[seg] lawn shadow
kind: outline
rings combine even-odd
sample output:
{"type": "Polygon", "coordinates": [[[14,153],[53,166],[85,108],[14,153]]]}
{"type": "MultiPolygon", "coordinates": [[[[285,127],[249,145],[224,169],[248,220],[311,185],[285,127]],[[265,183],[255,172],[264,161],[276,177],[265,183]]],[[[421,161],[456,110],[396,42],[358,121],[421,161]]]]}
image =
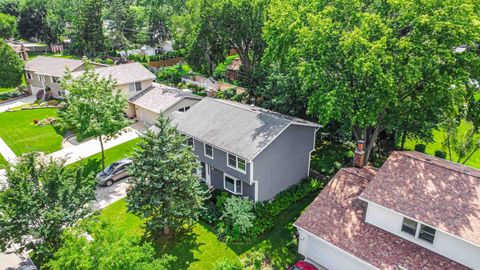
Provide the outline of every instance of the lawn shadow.
{"type": "Polygon", "coordinates": [[[94,175],[101,170],[101,159],[97,158],[89,158],[81,160],[79,163],[77,163],[71,164],[74,166],[83,166],[84,171],[83,172],[83,176],[85,177],[89,175],[91,173],[95,174],[94,175]]]}
{"type": "Polygon", "coordinates": [[[275,269],[283,269],[292,264],[299,258],[297,250],[298,249],[297,236],[297,231],[293,224],[303,211],[313,200],[319,193],[314,193],[305,198],[291,207],[283,211],[275,221],[273,229],[253,240],[247,243],[229,243],[228,246],[239,256],[243,255],[247,252],[256,251],[260,251],[265,254],[265,255],[275,269]]]}
{"type": "Polygon", "coordinates": [[[198,234],[195,233],[191,227],[187,231],[183,232],[181,236],[176,236],[166,237],[162,235],[158,236],[154,236],[146,230],[144,235],[141,241],[150,243],[155,247],[156,253],[159,258],[166,254],[171,255],[176,257],[176,261],[170,265],[169,269],[175,270],[179,270],[188,269],[191,264],[199,260],[194,256],[194,251],[199,251],[200,246],[204,245],[203,243],[201,244],[197,243],[198,234]]]}

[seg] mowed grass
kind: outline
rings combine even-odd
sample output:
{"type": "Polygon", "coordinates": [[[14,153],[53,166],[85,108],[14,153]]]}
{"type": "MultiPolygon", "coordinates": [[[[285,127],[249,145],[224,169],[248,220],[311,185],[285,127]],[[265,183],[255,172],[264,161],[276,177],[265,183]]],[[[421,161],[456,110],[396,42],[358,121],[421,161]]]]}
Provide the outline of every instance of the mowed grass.
{"type": "Polygon", "coordinates": [[[5,169],[7,167],[8,163],[8,162],[0,153],[0,169],[5,169]]]}
{"type": "MultiPolygon", "coordinates": [[[[157,242],[152,243],[156,249],[159,257],[166,253],[177,257],[176,262],[172,264],[171,269],[212,269],[214,263],[218,260],[225,258],[233,260],[238,260],[237,254],[224,243],[218,240],[215,235],[208,226],[202,223],[198,223],[193,226],[192,230],[182,237],[161,240],[157,242]]],[[[144,221],[138,217],[128,212],[125,200],[120,200],[102,210],[100,214],[100,219],[111,223],[127,236],[145,237],[146,241],[153,241],[147,236],[145,236],[144,221]]]]}
{"type": "Polygon", "coordinates": [[[100,212],[100,219],[107,221],[111,223],[127,236],[143,237],[144,240],[153,244],[157,251],[159,257],[166,253],[177,257],[177,261],[171,266],[171,269],[191,269],[195,270],[212,269],[214,264],[220,260],[226,259],[231,261],[240,260],[248,255],[253,251],[261,251],[266,255],[275,269],[284,269],[288,266],[293,264],[298,258],[297,251],[297,242],[295,236],[295,230],[293,223],[301,213],[311,202],[317,194],[313,194],[300,202],[283,212],[275,222],[275,227],[270,231],[256,239],[251,239],[250,243],[225,243],[218,240],[215,233],[209,225],[202,222],[199,222],[194,225],[189,233],[181,237],[168,239],[162,239],[154,242],[146,235],[144,227],[144,221],[140,218],[128,212],[125,200],[121,200],[107,207],[100,212]]]}
{"type": "Polygon", "coordinates": [[[33,110],[26,110],[15,112],[6,112],[0,113],[0,136],[16,155],[20,155],[28,152],[39,151],[47,153],[51,153],[61,149],[61,145],[63,137],[52,125],[38,126],[33,123],[34,119],[40,120],[51,117],[56,117],[57,113],[57,109],[37,109],[33,110]]]}
{"type": "MultiPolygon", "coordinates": [[[[105,167],[116,161],[124,158],[130,156],[141,139],[137,138],[132,140],[131,140],[118,145],[109,149],[105,150],[104,155],[105,153],[105,167]]],[[[101,152],[93,155],[69,165],[67,166],[77,166],[83,163],[86,167],[87,173],[91,172],[95,173],[101,171],[101,152]]]]}
{"type": "MultiPolygon", "coordinates": [[[[434,137],[433,138],[434,142],[428,144],[421,141],[415,140],[406,140],[405,145],[405,150],[413,150],[416,144],[422,143],[426,145],[426,149],[425,153],[433,156],[436,150],[440,150],[445,151],[447,155],[446,159],[449,160],[450,158],[447,148],[442,148],[445,140],[445,135],[443,131],[439,130],[434,130],[433,133],[434,137]]],[[[480,169],[480,150],[475,153],[472,156],[466,163],[465,165],[480,169]]],[[[463,133],[467,126],[463,121],[460,126],[460,132],[463,133]]],[[[452,161],[457,163],[458,156],[456,153],[452,152],[452,161]]]]}

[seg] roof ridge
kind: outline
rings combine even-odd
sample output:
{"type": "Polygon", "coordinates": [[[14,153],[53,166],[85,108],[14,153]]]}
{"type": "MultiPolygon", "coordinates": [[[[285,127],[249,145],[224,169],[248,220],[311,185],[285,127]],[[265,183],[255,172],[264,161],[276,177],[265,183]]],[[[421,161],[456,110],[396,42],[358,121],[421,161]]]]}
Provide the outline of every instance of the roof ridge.
{"type": "MultiPolygon", "coordinates": [[[[243,106],[234,104],[238,102],[232,101],[212,98],[210,97],[205,98],[216,102],[234,107],[244,110],[251,113],[255,113],[257,112],[264,113],[269,116],[272,117],[290,122],[295,122],[292,118],[291,120],[275,115],[278,114],[283,115],[283,114],[276,112],[271,111],[262,107],[257,106],[253,106],[259,108],[260,108],[267,111],[258,110],[254,111],[250,108],[247,108],[243,106]]],[[[251,106],[252,105],[246,104],[243,105],[247,106],[251,106]]]]}
{"type": "Polygon", "coordinates": [[[464,164],[457,163],[453,163],[455,162],[444,159],[440,160],[439,161],[437,157],[430,156],[426,156],[428,155],[422,153],[417,153],[419,154],[425,155],[425,159],[421,159],[420,157],[416,157],[415,154],[418,154],[416,153],[412,154],[413,151],[395,151],[395,153],[397,153],[402,156],[422,162],[451,171],[452,171],[470,176],[477,177],[475,178],[480,178],[480,170],[468,166],[464,164]],[[455,166],[463,168],[463,170],[449,167],[449,166],[448,165],[455,166]],[[447,165],[447,164],[443,165],[440,163],[445,162],[449,164],[447,165]],[[471,170],[473,172],[466,172],[464,170],[471,170]],[[433,159],[437,160],[435,161],[437,162],[433,162],[433,159]]]}

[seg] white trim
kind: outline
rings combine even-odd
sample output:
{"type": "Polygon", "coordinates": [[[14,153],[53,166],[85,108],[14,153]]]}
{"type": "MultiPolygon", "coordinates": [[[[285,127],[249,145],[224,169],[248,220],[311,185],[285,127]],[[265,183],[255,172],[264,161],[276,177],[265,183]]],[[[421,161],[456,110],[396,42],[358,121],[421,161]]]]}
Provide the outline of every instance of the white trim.
{"type": "Polygon", "coordinates": [[[223,184],[224,190],[225,190],[235,195],[243,195],[243,181],[224,172],[223,175],[223,184]],[[234,191],[232,192],[231,190],[227,189],[225,184],[226,182],[226,177],[230,178],[230,179],[234,180],[234,191]],[[240,192],[237,192],[237,181],[238,181],[241,183],[240,186],[240,192]]]}
{"type": "MultiPolygon", "coordinates": [[[[349,256],[353,259],[374,269],[380,269],[363,260],[342,249],[327,241],[304,229],[300,227],[295,224],[293,224],[297,229],[303,231],[301,232],[305,232],[308,236],[312,236],[314,238],[338,251],[345,254],[345,255],[349,256]]],[[[305,256],[306,258],[310,258],[311,257],[305,256]]]]}
{"type": "Polygon", "coordinates": [[[373,205],[375,205],[379,207],[398,214],[404,217],[406,217],[419,223],[421,223],[428,226],[433,228],[436,230],[451,236],[465,242],[480,248],[480,244],[476,244],[468,240],[462,238],[440,229],[427,223],[423,222],[411,217],[383,206],[366,199],[359,196],[358,198],[363,201],[373,205]]]}
{"type": "Polygon", "coordinates": [[[314,133],[313,137],[314,135],[313,142],[313,147],[311,151],[309,153],[308,165],[307,170],[307,177],[310,177],[311,160],[312,153],[317,149],[315,149],[316,145],[316,135],[319,128],[315,129],[314,133]]]}
{"type": "Polygon", "coordinates": [[[211,159],[214,159],[214,147],[212,145],[205,143],[204,144],[204,156],[205,156],[211,159]],[[209,145],[212,149],[212,156],[207,155],[206,152],[207,145],[209,145]]]}
{"type": "Polygon", "coordinates": [[[248,164],[246,160],[235,155],[229,152],[226,152],[226,161],[227,167],[231,168],[244,174],[246,174],[247,170],[247,164],[248,164]],[[234,167],[229,164],[229,155],[230,155],[234,156],[236,161],[236,166],[238,167],[234,167]],[[246,170],[241,170],[238,166],[238,159],[242,159],[244,161],[245,169],[246,170]]]}
{"type": "Polygon", "coordinates": [[[255,186],[254,189],[254,201],[257,202],[258,202],[258,181],[252,181],[255,186]]]}
{"type": "Polygon", "coordinates": [[[249,184],[251,185],[254,181],[253,182],[254,167],[254,163],[252,160],[250,163],[249,161],[250,167],[250,175],[249,184]]]}

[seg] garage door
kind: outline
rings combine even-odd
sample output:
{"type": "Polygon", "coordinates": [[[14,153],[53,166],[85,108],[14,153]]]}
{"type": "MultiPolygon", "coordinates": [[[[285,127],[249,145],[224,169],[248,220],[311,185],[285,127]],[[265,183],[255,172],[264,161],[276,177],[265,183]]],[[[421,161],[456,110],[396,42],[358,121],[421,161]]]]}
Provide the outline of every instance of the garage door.
{"type": "Polygon", "coordinates": [[[141,107],[138,107],[137,105],[136,112],[138,120],[142,122],[146,125],[153,125],[159,116],[160,115],[156,113],[141,107]]]}
{"type": "Polygon", "coordinates": [[[327,242],[320,240],[311,235],[309,235],[302,241],[306,241],[306,244],[304,248],[304,256],[320,265],[321,265],[331,270],[370,270],[375,268],[355,258],[347,253],[336,247],[332,245],[327,242]]]}

